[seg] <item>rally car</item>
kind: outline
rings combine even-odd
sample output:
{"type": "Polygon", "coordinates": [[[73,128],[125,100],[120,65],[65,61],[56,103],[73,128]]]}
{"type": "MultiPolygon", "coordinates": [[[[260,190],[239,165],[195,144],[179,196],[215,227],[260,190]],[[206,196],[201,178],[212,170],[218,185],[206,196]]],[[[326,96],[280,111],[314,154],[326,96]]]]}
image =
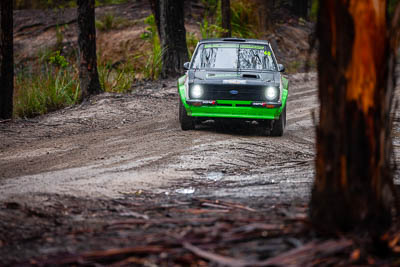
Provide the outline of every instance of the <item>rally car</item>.
{"type": "Polygon", "coordinates": [[[190,62],[183,64],[187,73],[178,80],[179,102],[179,119],[182,130],[193,130],[198,122],[212,119],[216,121],[223,119],[241,119],[247,121],[255,121],[265,129],[265,133],[272,136],[282,136],[286,125],[286,105],[288,93],[288,80],[280,74],[285,70],[284,66],[278,63],[269,42],[262,40],[230,38],[223,39],[211,39],[203,40],[198,43],[190,62]]]}

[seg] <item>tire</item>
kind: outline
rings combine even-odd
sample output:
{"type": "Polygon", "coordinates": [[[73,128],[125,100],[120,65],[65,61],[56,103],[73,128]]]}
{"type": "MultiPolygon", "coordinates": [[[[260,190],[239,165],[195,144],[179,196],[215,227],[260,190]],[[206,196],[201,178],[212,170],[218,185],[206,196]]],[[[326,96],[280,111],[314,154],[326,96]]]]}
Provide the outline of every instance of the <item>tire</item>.
{"type": "Polygon", "coordinates": [[[262,130],[262,134],[265,136],[271,136],[272,126],[273,120],[268,120],[270,119],[266,120],[259,121],[259,125],[260,125],[262,130]]]}
{"type": "Polygon", "coordinates": [[[273,126],[270,133],[271,136],[283,136],[284,131],[286,124],[286,104],[283,110],[279,118],[279,119],[274,121],[273,126]]]}
{"type": "Polygon", "coordinates": [[[182,131],[193,130],[195,129],[195,122],[193,118],[187,115],[186,109],[185,108],[183,104],[181,98],[179,101],[179,120],[182,131]]]}

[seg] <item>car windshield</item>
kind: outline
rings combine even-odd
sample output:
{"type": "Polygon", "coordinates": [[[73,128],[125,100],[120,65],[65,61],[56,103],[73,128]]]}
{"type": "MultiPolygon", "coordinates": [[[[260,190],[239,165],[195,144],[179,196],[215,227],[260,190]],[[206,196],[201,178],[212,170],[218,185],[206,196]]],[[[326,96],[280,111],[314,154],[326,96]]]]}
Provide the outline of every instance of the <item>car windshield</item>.
{"type": "Polygon", "coordinates": [[[273,58],[272,53],[268,45],[231,44],[221,43],[214,43],[212,44],[202,44],[198,50],[193,61],[193,68],[198,69],[224,69],[257,70],[277,71],[276,63],[273,58]]]}

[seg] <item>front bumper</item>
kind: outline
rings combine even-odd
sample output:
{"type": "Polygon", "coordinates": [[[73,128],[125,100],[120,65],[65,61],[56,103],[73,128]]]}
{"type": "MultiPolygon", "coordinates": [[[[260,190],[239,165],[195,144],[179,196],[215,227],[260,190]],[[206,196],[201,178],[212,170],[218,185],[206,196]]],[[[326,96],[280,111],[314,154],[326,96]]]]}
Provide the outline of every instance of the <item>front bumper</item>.
{"type": "Polygon", "coordinates": [[[278,119],[280,115],[281,111],[283,107],[282,103],[278,102],[243,101],[221,100],[186,100],[184,103],[186,109],[189,116],[198,117],[207,117],[214,118],[212,117],[229,118],[254,119],[278,119]]]}

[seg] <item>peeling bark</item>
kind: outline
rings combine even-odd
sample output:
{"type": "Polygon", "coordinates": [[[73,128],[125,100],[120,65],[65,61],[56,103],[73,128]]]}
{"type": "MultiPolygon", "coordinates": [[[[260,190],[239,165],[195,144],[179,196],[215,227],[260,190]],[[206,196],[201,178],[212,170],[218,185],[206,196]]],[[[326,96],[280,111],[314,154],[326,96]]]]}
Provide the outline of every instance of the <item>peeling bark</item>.
{"type": "Polygon", "coordinates": [[[387,229],[391,222],[391,211],[394,195],[393,177],[390,163],[392,150],[390,114],[394,92],[393,85],[394,50],[390,48],[389,36],[386,23],[386,0],[367,1],[347,0],[348,1],[321,0],[318,17],[317,36],[320,44],[318,60],[319,96],[321,105],[320,114],[320,122],[317,128],[317,144],[316,177],[310,204],[310,216],[314,223],[335,229],[346,230],[363,229],[378,234],[387,229]]]}

